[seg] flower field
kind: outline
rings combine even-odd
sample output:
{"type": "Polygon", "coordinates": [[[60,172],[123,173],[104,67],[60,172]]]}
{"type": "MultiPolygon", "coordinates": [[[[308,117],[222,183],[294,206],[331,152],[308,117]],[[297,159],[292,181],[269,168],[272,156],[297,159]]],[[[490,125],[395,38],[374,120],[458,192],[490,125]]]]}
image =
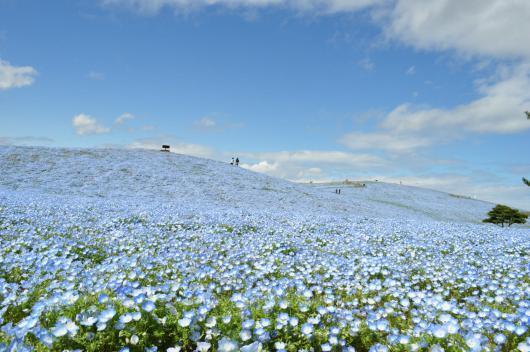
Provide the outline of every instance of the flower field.
{"type": "MultiPolygon", "coordinates": [[[[183,165],[178,164],[179,156],[153,154],[153,158],[165,158],[177,165],[148,178],[134,166],[148,160],[134,160],[125,152],[114,152],[124,157],[110,166],[106,159],[78,151],[61,159],[57,154],[65,151],[6,148],[0,150],[0,350],[27,351],[290,351],[530,351],[530,266],[530,235],[528,228],[505,229],[468,222],[470,203],[481,209],[489,205],[464,199],[451,199],[437,204],[446,219],[458,213],[457,201],[465,215],[461,221],[437,221],[409,207],[388,205],[394,198],[381,204],[383,216],[372,216],[352,210],[365,196],[367,207],[377,207],[376,196],[382,199],[383,193],[355,196],[338,201],[323,188],[291,184],[200,159],[186,159],[183,165]],[[199,172],[206,167],[222,170],[227,182],[215,175],[199,172]],[[231,193],[225,187],[236,180],[243,186],[231,193]],[[113,174],[124,168],[130,171],[122,180],[113,174]],[[70,159],[79,168],[61,168],[70,159]],[[172,179],[177,173],[179,182],[172,179]]],[[[428,196],[418,190],[418,197],[443,197],[434,193],[428,196]]]]}

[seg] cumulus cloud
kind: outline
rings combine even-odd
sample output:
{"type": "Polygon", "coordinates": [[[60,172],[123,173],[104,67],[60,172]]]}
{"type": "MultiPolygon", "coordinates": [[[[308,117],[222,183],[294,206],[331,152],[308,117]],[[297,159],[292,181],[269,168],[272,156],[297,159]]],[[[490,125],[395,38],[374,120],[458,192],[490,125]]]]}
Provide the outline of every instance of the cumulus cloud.
{"type": "Polygon", "coordinates": [[[279,165],[277,162],[273,163],[269,163],[269,162],[265,160],[266,161],[261,161],[257,163],[251,164],[244,163],[240,165],[242,167],[252,171],[257,172],[269,174],[272,174],[278,170],[279,165]]]}
{"type": "Polygon", "coordinates": [[[126,112],[122,114],[117,118],[116,117],[115,124],[120,125],[121,125],[127,121],[127,120],[131,120],[135,119],[135,116],[133,114],[126,112]]]}
{"type": "Polygon", "coordinates": [[[451,49],[469,55],[482,55],[498,57],[521,57],[530,58],[530,47],[527,43],[530,30],[530,2],[525,0],[415,0],[396,0],[394,5],[381,19],[384,24],[386,35],[390,38],[395,39],[417,48],[431,50],[444,50],[451,49]]]}
{"type": "Polygon", "coordinates": [[[102,125],[94,118],[88,115],[82,113],[77,115],[72,118],[72,124],[75,130],[78,135],[82,135],[101,134],[110,132],[110,128],[108,128],[102,125]]]}
{"type": "Polygon", "coordinates": [[[253,171],[260,172],[273,176],[288,179],[294,181],[307,181],[311,180],[320,181],[324,181],[329,180],[334,177],[343,177],[343,173],[352,173],[361,174],[367,170],[376,170],[385,168],[388,164],[387,161],[377,156],[366,154],[357,154],[339,151],[330,151],[305,150],[299,151],[259,152],[254,152],[238,153],[242,161],[250,160],[252,162],[243,162],[241,166],[253,171]]]}
{"type": "Polygon", "coordinates": [[[377,131],[368,133],[352,132],[339,139],[342,144],[352,149],[379,149],[398,152],[405,152],[430,146],[434,144],[447,142],[471,134],[502,134],[517,133],[530,129],[530,125],[524,117],[522,112],[530,106],[530,64],[522,64],[515,67],[500,69],[494,81],[482,81],[477,84],[477,91],[482,96],[468,103],[460,105],[450,109],[428,108],[407,104],[400,105],[390,112],[378,126],[377,131]]]}
{"type": "Polygon", "coordinates": [[[0,90],[4,90],[32,85],[34,83],[37,72],[33,67],[27,66],[13,66],[7,61],[0,59],[0,90]]]}

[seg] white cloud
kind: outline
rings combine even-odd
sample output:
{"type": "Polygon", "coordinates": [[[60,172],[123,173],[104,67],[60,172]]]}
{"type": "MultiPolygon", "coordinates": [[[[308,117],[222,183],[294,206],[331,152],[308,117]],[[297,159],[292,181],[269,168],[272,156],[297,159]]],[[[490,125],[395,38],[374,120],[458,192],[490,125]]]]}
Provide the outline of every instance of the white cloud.
{"type": "Polygon", "coordinates": [[[88,76],[89,79],[96,80],[104,80],[105,78],[105,74],[97,71],[90,71],[87,76],[88,76]]]}
{"type": "Polygon", "coordinates": [[[325,151],[306,150],[302,151],[294,151],[239,153],[239,157],[242,162],[241,166],[256,172],[261,172],[273,176],[283,178],[294,181],[325,181],[330,180],[333,176],[342,177],[342,173],[349,173],[353,172],[359,174],[367,170],[375,170],[387,167],[387,161],[374,155],[362,154],[357,154],[339,151],[325,151]]]}
{"type": "Polygon", "coordinates": [[[202,117],[202,118],[195,122],[195,126],[201,129],[214,129],[218,127],[218,125],[216,121],[212,118],[208,117],[202,117]]]}
{"type": "Polygon", "coordinates": [[[279,165],[277,162],[273,163],[272,164],[267,161],[260,161],[260,162],[253,164],[241,164],[241,167],[248,169],[252,171],[257,172],[269,174],[272,174],[277,171],[279,165]]]}
{"type": "Polygon", "coordinates": [[[102,0],[102,4],[110,6],[124,6],[144,14],[155,14],[164,8],[170,8],[178,12],[187,12],[213,6],[221,6],[232,9],[236,9],[240,8],[246,10],[254,8],[277,7],[281,7],[288,8],[303,12],[333,13],[354,11],[371,6],[375,4],[384,2],[384,0],[102,0]]]}
{"type": "Polygon", "coordinates": [[[414,75],[416,73],[416,69],[414,65],[412,66],[410,66],[405,72],[405,74],[410,75],[414,75]]]}
{"type": "Polygon", "coordinates": [[[410,134],[396,134],[392,131],[384,131],[380,132],[369,133],[357,132],[352,132],[345,135],[338,141],[350,149],[358,150],[367,149],[378,149],[399,152],[406,152],[431,145],[432,141],[427,137],[418,136],[410,134]]]}
{"type": "Polygon", "coordinates": [[[80,135],[101,134],[110,132],[110,128],[108,128],[98,123],[96,119],[88,115],[82,113],[77,115],[72,118],[72,124],[77,134],[80,135]]]}
{"type": "Polygon", "coordinates": [[[530,1],[523,0],[397,0],[392,8],[387,11],[385,16],[381,16],[380,20],[384,25],[386,33],[391,39],[396,39],[419,49],[454,50],[467,55],[482,55],[498,57],[521,57],[530,58],[530,45],[528,45],[528,36],[530,32],[530,1]]]}
{"type": "Polygon", "coordinates": [[[376,156],[367,154],[357,154],[339,151],[326,151],[305,150],[301,151],[291,151],[269,152],[243,153],[240,155],[257,159],[271,160],[275,162],[289,163],[293,162],[304,163],[330,164],[338,164],[354,166],[368,166],[377,167],[382,166],[386,163],[384,160],[376,156]]]}
{"type": "Polygon", "coordinates": [[[361,59],[363,60],[358,61],[358,65],[363,69],[367,71],[373,71],[375,68],[375,63],[368,58],[361,59]]]}
{"type": "Polygon", "coordinates": [[[379,149],[400,152],[405,152],[430,146],[434,144],[447,142],[457,138],[461,138],[469,134],[502,134],[517,133],[530,129],[530,125],[522,113],[530,106],[530,65],[522,64],[513,68],[500,70],[493,82],[482,81],[478,84],[477,89],[481,96],[475,100],[450,109],[428,108],[405,104],[400,105],[390,112],[380,124],[375,132],[364,133],[360,132],[352,132],[342,137],[339,142],[352,149],[379,149]]]}
{"type": "Polygon", "coordinates": [[[519,57],[530,58],[530,45],[528,45],[528,33],[530,33],[530,1],[523,0],[353,0],[101,0],[103,5],[126,7],[145,14],[155,14],[165,7],[182,13],[213,6],[220,6],[232,9],[249,10],[270,7],[279,7],[305,13],[329,14],[358,11],[364,9],[370,9],[376,21],[384,31],[387,37],[399,41],[416,48],[430,50],[455,50],[463,54],[470,55],[501,57],[519,57]]]}
{"type": "Polygon", "coordinates": [[[32,67],[28,66],[13,66],[7,61],[0,59],[0,90],[4,90],[32,85],[38,72],[32,67]]]}
{"type": "Polygon", "coordinates": [[[117,118],[116,117],[115,124],[120,125],[121,125],[127,121],[127,120],[131,120],[135,119],[135,116],[133,114],[126,112],[122,114],[117,118]]]}

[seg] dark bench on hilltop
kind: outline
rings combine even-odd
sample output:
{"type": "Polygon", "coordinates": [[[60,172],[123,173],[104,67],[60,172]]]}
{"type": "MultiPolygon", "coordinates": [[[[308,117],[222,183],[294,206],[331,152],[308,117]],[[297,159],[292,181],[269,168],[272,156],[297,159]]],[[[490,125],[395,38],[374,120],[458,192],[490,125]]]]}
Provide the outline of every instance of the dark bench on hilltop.
{"type": "Polygon", "coordinates": [[[170,145],[162,145],[162,147],[161,151],[168,152],[170,151],[170,145]]]}

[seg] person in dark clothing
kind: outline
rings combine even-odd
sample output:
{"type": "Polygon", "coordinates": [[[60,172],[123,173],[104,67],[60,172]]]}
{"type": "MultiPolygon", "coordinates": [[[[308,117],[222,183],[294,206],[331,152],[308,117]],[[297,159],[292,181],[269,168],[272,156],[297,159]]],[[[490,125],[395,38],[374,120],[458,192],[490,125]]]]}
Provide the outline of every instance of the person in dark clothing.
{"type": "Polygon", "coordinates": [[[239,158],[236,158],[235,163],[236,166],[239,166],[239,158]]]}

